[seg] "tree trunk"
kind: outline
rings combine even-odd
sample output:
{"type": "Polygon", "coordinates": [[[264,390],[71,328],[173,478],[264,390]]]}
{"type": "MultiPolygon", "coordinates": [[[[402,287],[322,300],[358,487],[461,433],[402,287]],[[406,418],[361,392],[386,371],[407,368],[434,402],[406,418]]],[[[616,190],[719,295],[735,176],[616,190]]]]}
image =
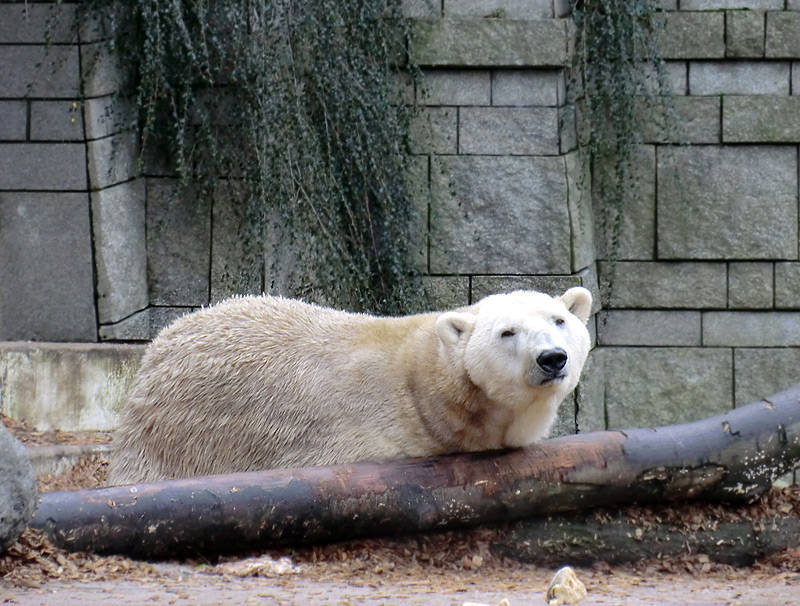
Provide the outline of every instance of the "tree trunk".
{"type": "Polygon", "coordinates": [[[44,529],[55,544],[68,549],[118,553],[151,558],[236,551],[269,546],[309,543],[434,530],[624,503],[701,498],[735,502],[754,500],[800,461],[800,389],[800,385],[767,399],[702,421],[676,426],[590,433],[544,441],[527,448],[509,451],[463,454],[444,457],[242,473],[82,491],[43,494],[32,525],[44,529]]]}

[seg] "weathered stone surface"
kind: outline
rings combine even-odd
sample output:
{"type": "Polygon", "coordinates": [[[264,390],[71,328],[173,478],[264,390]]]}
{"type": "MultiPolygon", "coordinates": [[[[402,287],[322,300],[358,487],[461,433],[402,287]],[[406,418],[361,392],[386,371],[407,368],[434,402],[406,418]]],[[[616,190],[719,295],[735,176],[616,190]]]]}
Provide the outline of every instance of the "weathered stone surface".
{"type": "Polygon", "coordinates": [[[191,190],[180,192],[177,181],[169,179],[149,179],[147,185],[147,234],[148,274],[150,290],[150,304],[161,306],[200,306],[209,304],[210,236],[210,205],[207,199],[194,196],[191,190]]]}
{"type": "Polygon", "coordinates": [[[726,308],[726,283],[727,275],[725,263],[693,262],[618,262],[612,276],[610,263],[599,263],[601,285],[609,299],[611,308],[646,308],[654,309],[687,308],[691,309],[726,308]]]}
{"type": "Polygon", "coordinates": [[[658,47],[662,58],[667,59],[699,59],[720,58],[724,57],[725,49],[725,41],[724,12],[667,12],[658,15],[659,20],[663,20],[663,29],[659,35],[658,47]]]}
{"type": "Polygon", "coordinates": [[[0,141],[20,141],[26,139],[27,116],[27,102],[20,100],[13,100],[11,101],[0,101],[0,115],[4,117],[0,122],[0,141]]]}
{"type": "Polygon", "coordinates": [[[602,350],[594,349],[589,355],[584,366],[579,383],[575,391],[576,411],[576,425],[579,433],[585,433],[595,431],[601,431],[606,429],[605,409],[605,383],[604,368],[602,358],[602,350]]]}
{"type": "Polygon", "coordinates": [[[121,89],[123,81],[123,71],[120,61],[120,55],[112,54],[108,44],[101,42],[81,45],[82,72],[84,83],[84,96],[89,97],[99,97],[113,94],[121,89]]]}
{"type": "Polygon", "coordinates": [[[86,139],[91,140],[103,138],[124,131],[128,131],[136,124],[137,116],[135,108],[129,103],[123,99],[110,96],[85,99],[83,105],[84,117],[86,128],[86,139]]]}
{"type": "Polygon", "coordinates": [[[422,278],[423,286],[428,302],[429,310],[414,310],[420,312],[434,310],[447,310],[469,305],[470,301],[469,277],[465,276],[426,276],[422,278]]]}
{"type": "Polygon", "coordinates": [[[564,159],[555,157],[507,157],[460,156],[447,158],[445,174],[432,169],[431,248],[431,272],[437,274],[463,273],[490,274],[566,274],[570,273],[570,227],[568,210],[566,173],[564,159]]]}
{"type": "Polygon", "coordinates": [[[255,218],[260,209],[255,207],[261,203],[250,204],[247,200],[247,192],[243,190],[240,183],[230,180],[219,181],[215,189],[212,209],[211,286],[210,303],[215,303],[234,295],[257,294],[264,292],[264,250],[257,227],[259,221],[255,218]]]}
{"type": "Polygon", "coordinates": [[[677,148],[658,154],[659,185],[658,190],[658,252],[662,259],[797,259],[797,153],[793,148],[774,146],[705,147],[694,146],[687,148],[677,148]]]}
{"type": "Polygon", "coordinates": [[[102,189],[131,179],[138,176],[138,139],[135,131],[128,131],[105,138],[87,142],[87,153],[89,165],[89,178],[92,189],[102,189]]]}
{"type": "Polygon", "coordinates": [[[752,142],[791,143],[800,141],[800,96],[774,95],[754,95],[750,96],[727,96],[722,101],[722,119],[723,141],[730,143],[752,142]]]}
{"type": "Polygon", "coordinates": [[[579,152],[573,152],[565,155],[568,185],[567,193],[570,216],[570,226],[572,237],[572,271],[576,272],[593,265],[596,259],[595,234],[595,221],[590,186],[589,166],[579,152]]]}
{"type": "Polygon", "coordinates": [[[411,120],[410,127],[411,153],[420,154],[456,154],[458,150],[458,113],[455,107],[424,107],[417,110],[411,120]]]}
{"type": "Polygon", "coordinates": [[[800,56],[800,14],[794,11],[776,11],[767,13],[766,38],[766,58],[796,58],[800,56]]]}
{"type": "Polygon", "coordinates": [[[765,13],[762,9],[753,11],[734,11],[726,12],[726,55],[730,57],[745,58],[745,57],[754,58],[763,57],[765,49],[765,13]]]}
{"type": "Polygon", "coordinates": [[[783,8],[783,0],[681,0],[681,10],[694,11],[712,10],[716,11],[724,9],[738,9],[761,10],[766,9],[777,10],[783,8]]]}
{"type": "Polygon", "coordinates": [[[38,190],[83,191],[87,190],[86,175],[85,149],[82,144],[68,143],[11,143],[9,144],[0,144],[0,182],[4,189],[12,190],[33,191],[38,190]]]}
{"type": "Polygon", "coordinates": [[[413,19],[437,17],[441,17],[441,0],[402,0],[402,12],[405,18],[413,19]]]}
{"type": "Polygon", "coordinates": [[[554,17],[552,0],[443,0],[444,16],[448,18],[467,18],[471,17],[486,18],[494,17],[508,19],[548,19],[554,17]]]}
{"type": "Polygon", "coordinates": [[[556,418],[547,437],[558,437],[568,435],[573,435],[577,433],[576,412],[575,393],[573,392],[566,397],[561,403],[558,409],[556,418]]]}
{"type": "Polygon", "coordinates": [[[79,101],[32,101],[30,108],[30,138],[34,141],[80,141],[84,140],[83,113],[79,101]]]}
{"type": "Polygon", "coordinates": [[[735,402],[736,406],[742,406],[763,399],[772,394],[785,390],[798,382],[798,368],[800,368],[800,348],[735,348],[734,353],[734,362],[736,371],[735,402]]]}
{"type": "Polygon", "coordinates": [[[0,309],[0,340],[93,341],[97,338],[95,306],[93,292],[92,256],[88,193],[0,193],[0,309]]]}
{"type": "Polygon", "coordinates": [[[788,95],[790,88],[790,63],[783,61],[772,62],[758,61],[712,61],[692,63],[689,73],[689,91],[691,95],[788,95]]]}
{"type": "Polygon", "coordinates": [[[728,288],[728,301],[730,309],[746,309],[771,308],[773,303],[773,267],[772,263],[746,262],[734,263],[729,263],[728,288]]]}
{"type": "Polygon", "coordinates": [[[651,346],[701,346],[701,311],[670,311],[612,310],[600,312],[598,319],[598,340],[600,345],[651,346]]]}
{"type": "Polygon", "coordinates": [[[568,289],[577,286],[585,286],[580,276],[476,276],[472,278],[471,300],[475,302],[488,295],[511,292],[517,290],[532,290],[545,293],[554,296],[560,295],[568,289]]]}
{"type": "Polygon", "coordinates": [[[567,25],[564,20],[549,19],[544,20],[464,19],[439,19],[435,20],[417,20],[410,24],[412,45],[411,51],[416,62],[423,66],[446,66],[455,65],[471,67],[490,66],[564,66],[569,65],[567,25]]]}
{"type": "Polygon", "coordinates": [[[101,326],[99,331],[101,340],[106,341],[148,341],[154,339],[162,329],[180,317],[199,309],[195,307],[151,307],[127,318],[117,323],[101,326]]]}
{"type": "Polygon", "coordinates": [[[16,541],[25,529],[32,516],[37,504],[37,486],[35,473],[24,446],[10,434],[4,425],[0,422],[0,555],[16,541]]]}
{"type": "Polygon", "coordinates": [[[424,81],[417,91],[417,101],[430,106],[441,105],[461,106],[478,105],[487,105],[491,104],[492,89],[491,72],[483,70],[428,70],[424,72],[424,81]]]}
{"type": "Polygon", "coordinates": [[[531,107],[520,108],[512,107],[465,107],[460,110],[459,125],[459,152],[463,154],[506,155],[557,155],[559,151],[559,123],[557,108],[531,107]]]}
{"type": "MultiPolygon", "coordinates": [[[[621,198],[613,197],[611,203],[602,208],[599,204],[595,209],[596,230],[598,247],[598,253],[601,258],[609,258],[613,252],[618,260],[646,260],[655,258],[656,175],[655,168],[655,147],[650,145],[639,146],[633,151],[630,168],[635,188],[626,187],[621,198]],[[613,239],[614,223],[620,220],[618,240],[613,239]],[[622,213],[619,220],[617,213],[622,213]]],[[[616,178],[613,167],[605,168],[599,165],[594,172],[594,188],[607,187],[610,192],[616,178]]]]}
{"type": "Polygon", "coordinates": [[[0,44],[44,44],[47,39],[53,44],[73,42],[75,37],[73,26],[75,22],[75,4],[50,3],[42,4],[26,2],[22,3],[0,3],[0,44]]]}
{"type": "Polygon", "coordinates": [[[492,79],[491,104],[497,106],[558,106],[564,104],[566,100],[566,88],[564,70],[502,70],[494,73],[492,79]]]}
{"type": "Polygon", "coordinates": [[[648,108],[643,103],[641,109],[637,108],[642,130],[642,137],[645,142],[652,143],[666,142],[700,144],[712,144],[721,142],[721,101],[720,97],[680,96],[669,97],[669,105],[665,107],[648,108]]]}
{"type": "Polygon", "coordinates": [[[130,315],[147,307],[148,303],[145,198],[144,181],[137,180],[92,193],[93,224],[96,259],[98,316],[101,324],[117,322],[130,315]]]}
{"type": "Polygon", "coordinates": [[[772,311],[768,312],[723,311],[715,312],[704,312],[703,321],[703,344],[708,347],[728,346],[733,347],[791,347],[800,346],[800,313],[772,311]]]}
{"type": "Polygon", "coordinates": [[[630,427],[654,427],[703,419],[729,410],[733,403],[733,357],[730,349],[717,349],[682,347],[668,348],[634,347],[607,347],[603,351],[607,419],[609,429],[622,429],[630,427]]]}
{"type": "Polygon", "coordinates": [[[0,90],[3,96],[8,98],[39,97],[49,97],[76,98],[80,97],[80,84],[78,50],[77,46],[53,46],[48,49],[44,46],[32,45],[0,45],[0,90]]]}
{"type": "Polygon", "coordinates": [[[775,307],[781,309],[796,309],[800,308],[800,263],[783,262],[785,263],[776,263],[774,269],[775,291],[775,307]]]}
{"type": "Polygon", "coordinates": [[[143,345],[123,345],[56,343],[5,343],[0,346],[0,358],[5,364],[5,381],[0,387],[4,410],[12,418],[20,419],[32,426],[43,430],[57,428],[69,431],[90,430],[107,430],[115,428],[121,407],[134,375],[138,368],[145,349],[143,345]]]}

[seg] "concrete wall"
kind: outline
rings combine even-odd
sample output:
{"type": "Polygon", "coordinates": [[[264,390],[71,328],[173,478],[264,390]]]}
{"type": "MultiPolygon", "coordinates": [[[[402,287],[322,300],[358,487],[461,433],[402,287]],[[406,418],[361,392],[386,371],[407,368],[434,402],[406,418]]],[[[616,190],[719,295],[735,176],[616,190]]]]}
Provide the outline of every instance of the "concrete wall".
{"type": "MultiPolygon", "coordinates": [[[[800,251],[798,247],[798,179],[800,36],[800,7],[775,0],[686,0],[663,3],[665,28],[661,44],[673,90],[678,129],[669,132],[648,121],[637,162],[642,190],[638,200],[626,199],[619,258],[609,290],[611,266],[595,229],[596,213],[578,155],[574,110],[567,97],[572,28],[566,1],[407,0],[416,56],[425,74],[425,85],[408,93],[422,107],[414,126],[416,178],[431,194],[417,199],[422,212],[420,266],[440,308],[464,304],[490,293],[521,287],[557,293],[577,283],[607,295],[608,303],[591,322],[595,348],[576,396],[563,409],[557,432],[689,421],[758,399],[797,382],[800,357],[800,251]]],[[[214,301],[230,292],[224,280],[224,251],[235,247],[236,234],[219,210],[171,194],[175,183],[164,170],[140,175],[126,110],[110,103],[119,82],[118,67],[98,41],[103,31],[75,32],[69,26],[72,6],[3,1],[0,5],[0,212],[0,339],[75,342],[146,340],[177,315],[214,301]],[[46,22],[57,22],[49,55],[43,43],[46,22]]],[[[13,409],[6,394],[3,410],[13,409]]]]}

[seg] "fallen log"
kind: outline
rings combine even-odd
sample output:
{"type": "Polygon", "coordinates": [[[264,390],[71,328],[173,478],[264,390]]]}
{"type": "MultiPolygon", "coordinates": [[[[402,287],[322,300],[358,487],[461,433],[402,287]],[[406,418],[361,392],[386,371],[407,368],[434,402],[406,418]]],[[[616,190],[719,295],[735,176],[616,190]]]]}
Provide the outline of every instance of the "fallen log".
{"type": "Polygon", "coordinates": [[[282,545],[302,544],[459,527],[624,503],[692,499],[744,502],[758,498],[777,479],[800,464],[800,389],[799,385],[765,400],[698,422],[657,428],[598,432],[548,440],[523,449],[441,457],[233,474],[81,491],[44,493],[31,525],[44,530],[56,545],[70,550],[125,554],[149,558],[228,552],[282,545]]]}

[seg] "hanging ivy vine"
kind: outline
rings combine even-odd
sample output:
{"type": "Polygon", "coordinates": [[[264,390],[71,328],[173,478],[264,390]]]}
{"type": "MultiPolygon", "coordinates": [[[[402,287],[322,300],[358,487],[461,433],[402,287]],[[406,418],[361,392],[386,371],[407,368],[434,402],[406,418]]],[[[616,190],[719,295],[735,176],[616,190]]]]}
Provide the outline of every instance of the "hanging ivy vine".
{"type": "Polygon", "coordinates": [[[581,147],[590,169],[593,199],[598,216],[600,244],[609,266],[604,279],[610,291],[621,246],[621,231],[626,205],[642,203],[641,175],[636,162],[638,150],[643,141],[643,126],[649,122],[651,132],[674,134],[675,118],[666,66],[661,56],[658,43],[664,22],[658,0],[578,0],[573,6],[572,16],[577,26],[576,44],[573,59],[571,93],[581,112],[580,131],[581,147]]]}
{"type": "Polygon", "coordinates": [[[410,254],[414,213],[407,184],[409,110],[402,96],[402,81],[418,74],[405,55],[405,23],[397,0],[83,0],[82,20],[90,22],[102,13],[110,43],[130,79],[123,90],[135,101],[145,174],[151,157],[168,158],[170,167],[194,196],[213,198],[216,211],[227,213],[238,227],[242,257],[230,265],[226,278],[231,284],[252,282],[254,275],[266,275],[264,289],[351,309],[393,313],[420,306],[421,295],[410,254]]]}

